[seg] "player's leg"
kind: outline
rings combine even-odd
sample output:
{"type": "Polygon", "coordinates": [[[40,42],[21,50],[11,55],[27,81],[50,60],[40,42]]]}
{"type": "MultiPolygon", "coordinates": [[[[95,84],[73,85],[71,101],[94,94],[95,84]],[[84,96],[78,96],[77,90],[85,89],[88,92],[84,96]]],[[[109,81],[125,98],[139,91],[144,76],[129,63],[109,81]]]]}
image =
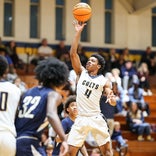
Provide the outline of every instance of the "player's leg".
{"type": "Polygon", "coordinates": [[[105,117],[104,119],[101,115],[97,115],[97,116],[91,118],[90,124],[91,123],[93,123],[89,126],[92,126],[92,132],[91,132],[100,149],[102,155],[106,156],[110,156],[114,155],[112,153],[112,149],[110,135],[107,123],[105,119],[105,117]]]}
{"type": "Polygon", "coordinates": [[[67,141],[69,146],[69,155],[72,156],[76,156],[78,152],[78,151],[82,145],[83,145],[88,133],[88,129],[87,125],[86,121],[87,123],[87,118],[85,117],[77,117],[73,126],[72,127],[70,132],[69,133],[67,141]]]}
{"type": "Polygon", "coordinates": [[[77,147],[69,145],[69,156],[77,156],[78,150],[79,152],[79,147],[77,147]]]}
{"type": "Polygon", "coordinates": [[[10,155],[8,156],[15,156],[16,150],[16,139],[14,135],[12,133],[8,132],[1,131],[0,134],[0,156],[2,153],[2,155],[6,156],[10,155]]]}

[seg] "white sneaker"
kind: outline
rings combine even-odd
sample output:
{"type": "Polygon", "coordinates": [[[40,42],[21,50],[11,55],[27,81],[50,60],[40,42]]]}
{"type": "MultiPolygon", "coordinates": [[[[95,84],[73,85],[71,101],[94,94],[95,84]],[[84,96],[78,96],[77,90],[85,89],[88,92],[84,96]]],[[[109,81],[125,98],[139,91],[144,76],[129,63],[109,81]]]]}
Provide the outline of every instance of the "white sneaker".
{"type": "Polygon", "coordinates": [[[143,91],[143,96],[147,96],[149,94],[145,91],[143,91]]]}
{"type": "Polygon", "coordinates": [[[147,94],[150,96],[152,96],[153,92],[152,94],[151,90],[148,90],[147,94]]]}

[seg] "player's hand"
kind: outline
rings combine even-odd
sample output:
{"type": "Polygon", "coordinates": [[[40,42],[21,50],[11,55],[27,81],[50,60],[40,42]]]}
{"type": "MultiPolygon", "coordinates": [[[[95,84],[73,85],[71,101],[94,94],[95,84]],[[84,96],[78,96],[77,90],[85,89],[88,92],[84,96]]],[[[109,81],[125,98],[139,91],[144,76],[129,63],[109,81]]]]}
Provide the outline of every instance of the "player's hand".
{"type": "Polygon", "coordinates": [[[117,105],[116,104],[116,96],[112,93],[110,94],[108,94],[107,97],[106,103],[108,103],[112,105],[113,106],[117,105]]]}
{"type": "Polygon", "coordinates": [[[66,141],[63,141],[61,145],[59,156],[65,156],[67,153],[69,149],[68,145],[66,141]]]}
{"type": "Polygon", "coordinates": [[[74,24],[75,29],[77,32],[81,32],[86,24],[86,23],[79,22],[77,21],[73,21],[73,26],[74,24]]]}

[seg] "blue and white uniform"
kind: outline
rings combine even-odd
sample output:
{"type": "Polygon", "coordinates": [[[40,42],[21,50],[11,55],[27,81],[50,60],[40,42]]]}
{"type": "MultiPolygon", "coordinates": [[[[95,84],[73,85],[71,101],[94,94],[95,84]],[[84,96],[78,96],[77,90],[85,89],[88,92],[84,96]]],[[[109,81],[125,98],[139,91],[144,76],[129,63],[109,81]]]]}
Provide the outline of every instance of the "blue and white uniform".
{"type": "Polygon", "coordinates": [[[33,156],[33,155],[37,156],[42,155],[42,156],[46,155],[45,151],[41,147],[39,143],[40,143],[41,135],[42,130],[44,129],[46,125],[44,127],[43,125],[46,118],[47,100],[48,95],[52,90],[52,89],[44,87],[35,87],[29,90],[23,95],[21,103],[19,107],[19,110],[18,115],[15,122],[17,133],[17,149],[16,156],[33,156]]]}

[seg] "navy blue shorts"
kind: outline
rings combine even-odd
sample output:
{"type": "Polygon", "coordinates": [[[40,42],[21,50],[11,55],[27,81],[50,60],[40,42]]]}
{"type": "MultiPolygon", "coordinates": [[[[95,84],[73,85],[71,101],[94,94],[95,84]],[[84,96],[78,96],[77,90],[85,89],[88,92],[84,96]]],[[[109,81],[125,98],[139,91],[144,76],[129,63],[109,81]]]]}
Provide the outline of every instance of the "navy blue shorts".
{"type": "Polygon", "coordinates": [[[44,147],[40,146],[40,144],[39,140],[32,139],[28,138],[19,138],[21,139],[17,139],[16,146],[17,150],[16,148],[16,156],[32,156],[37,155],[37,154],[42,156],[46,156],[46,151],[45,153],[44,147]]]}

